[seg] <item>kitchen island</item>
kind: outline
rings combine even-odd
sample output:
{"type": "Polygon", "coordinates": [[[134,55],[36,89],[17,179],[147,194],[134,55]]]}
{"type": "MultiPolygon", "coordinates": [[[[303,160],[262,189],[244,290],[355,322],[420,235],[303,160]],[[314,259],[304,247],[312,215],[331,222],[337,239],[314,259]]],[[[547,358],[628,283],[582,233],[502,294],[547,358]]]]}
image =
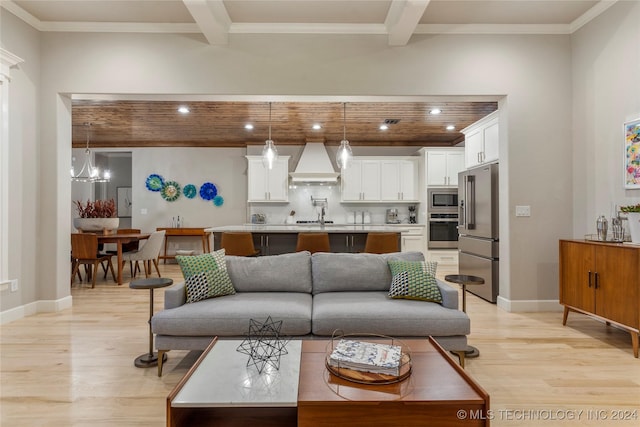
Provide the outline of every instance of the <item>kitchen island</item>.
{"type": "Polygon", "coordinates": [[[402,247],[402,236],[418,229],[422,230],[424,226],[416,224],[400,224],[396,225],[384,224],[377,225],[373,224],[294,224],[290,225],[280,224],[246,224],[215,227],[204,230],[212,233],[214,237],[214,250],[220,249],[220,237],[222,232],[251,232],[253,236],[254,246],[261,251],[261,255],[274,255],[295,252],[298,233],[309,232],[328,232],[332,252],[349,252],[354,253],[363,252],[368,232],[388,232],[397,233],[399,246],[402,247]]]}

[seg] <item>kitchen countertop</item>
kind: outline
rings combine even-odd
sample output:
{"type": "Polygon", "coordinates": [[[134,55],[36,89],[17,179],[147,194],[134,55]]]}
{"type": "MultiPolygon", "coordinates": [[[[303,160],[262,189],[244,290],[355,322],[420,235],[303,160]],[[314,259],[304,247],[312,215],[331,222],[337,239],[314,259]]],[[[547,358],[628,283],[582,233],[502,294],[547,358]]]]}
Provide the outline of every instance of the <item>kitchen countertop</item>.
{"type": "Polygon", "coordinates": [[[418,227],[424,227],[424,224],[326,224],[322,226],[318,224],[243,224],[241,225],[233,225],[214,227],[205,229],[206,232],[255,232],[278,233],[314,232],[321,231],[331,233],[358,233],[381,232],[399,232],[401,233],[407,229],[418,227]]]}

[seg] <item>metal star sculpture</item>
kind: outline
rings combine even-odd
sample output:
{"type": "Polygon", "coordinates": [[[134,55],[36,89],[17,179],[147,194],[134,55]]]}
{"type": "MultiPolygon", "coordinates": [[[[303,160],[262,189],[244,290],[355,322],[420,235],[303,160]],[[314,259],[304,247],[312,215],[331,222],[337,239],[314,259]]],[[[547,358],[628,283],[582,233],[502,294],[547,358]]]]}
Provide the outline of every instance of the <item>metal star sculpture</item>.
{"type": "Polygon", "coordinates": [[[253,319],[249,320],[249,331],[245,340],[238,346],[236,350],[241,353],[248,355],[247,367],[254,365],[260,374],[268,364],[279,371],[281,355],[287,355],[286,345],[290,339],[279,334],[282,326],[282,321],[273,321],[270,315],[263,323],[259,322],[253,319]]]}

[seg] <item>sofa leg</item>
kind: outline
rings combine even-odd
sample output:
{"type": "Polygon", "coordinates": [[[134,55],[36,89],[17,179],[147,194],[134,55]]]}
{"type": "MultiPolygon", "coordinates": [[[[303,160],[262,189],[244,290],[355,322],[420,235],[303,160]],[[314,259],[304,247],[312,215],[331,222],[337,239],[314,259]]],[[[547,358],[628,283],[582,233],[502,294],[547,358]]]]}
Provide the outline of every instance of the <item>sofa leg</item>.
{"type": "Polygon", "coordinates": [[[459,359],[459,363],[462,368],[466,367],[465,366],[465,351],[450,351],[453,353],[457,355],[459,359]]]}
{"type": "Polygon", "coordinates": [[[157,363],[158,369],[158,377],[162,377],[163,362],[165,354],[165,353],[169,351],[170,350],[158,350],[158,365],[157,363]]]}

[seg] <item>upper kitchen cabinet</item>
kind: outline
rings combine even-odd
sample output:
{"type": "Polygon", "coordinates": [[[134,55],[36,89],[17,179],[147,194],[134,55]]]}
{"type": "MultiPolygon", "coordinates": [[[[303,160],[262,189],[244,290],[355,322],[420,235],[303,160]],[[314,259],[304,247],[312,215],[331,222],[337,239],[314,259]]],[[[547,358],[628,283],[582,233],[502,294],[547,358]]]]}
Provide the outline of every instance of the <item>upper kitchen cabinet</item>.
{"type": "Polygon", "coordinates": [[[445,186],[458,187],[458,172],[465,170],[465,155],[464,148],[453,148],[444,150],[440,149],[430,149],[426,150],[426,186],[437,186],[441,187],[445,186]]]}
{"type": "Polygon", "coordinates": [[[392,159],[380,161],[380,197],[382,201],[403,202],[418,202],[418,158],[411,158],[409,159],[392,159]]]}
{"type": "Polygon", "coordinates": [[[288,176],[289,172],[288,168],[289,156],[279,156],[275,162],[271,170],[263,164],[261,156],[245,156],[248,160],[248,202],[288,202],[288,176]]]}
{"type": "Polygon", "coordinates": [[[341,193],[343,202],[380,201],[380,160],[369,160],[353,158],[351,164],[341,172],[341,193]]]}
{"type": "Polygon", "coordinates": [[[465,136],[465,165],[467,169],[483,164],[494,162],[499,159],[499,139],[498,110],[461,131],[465,136]]]}

